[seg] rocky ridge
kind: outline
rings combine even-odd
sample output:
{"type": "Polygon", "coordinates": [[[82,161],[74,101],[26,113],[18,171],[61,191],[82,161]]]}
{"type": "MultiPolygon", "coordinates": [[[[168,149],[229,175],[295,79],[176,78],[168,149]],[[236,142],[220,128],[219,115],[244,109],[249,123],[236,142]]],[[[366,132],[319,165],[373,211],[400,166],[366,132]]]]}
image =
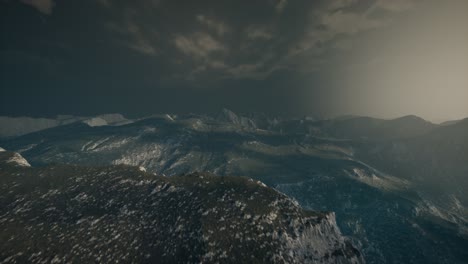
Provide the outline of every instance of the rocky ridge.
{"type": "Polygon", "coordinates": [[[23,166],[11,161],[11,157],[22,157],[15,153],[5,151],[0,153],[0,229],[0,261],[4,263],[27,262],[31,263],[82,262],[113,263],[117,261],[128,263],[218,263],[360,263],[364,261],[360,253],[339,231],[333,213],[307,211],[300,208],[297,202],[257,181],[242,177],[221,177],[203,173],[196,173],[168,178],[144,172],[141,168],[129,166],[88,167],[71,165],[54,165],[37,168],[23,166]]]}

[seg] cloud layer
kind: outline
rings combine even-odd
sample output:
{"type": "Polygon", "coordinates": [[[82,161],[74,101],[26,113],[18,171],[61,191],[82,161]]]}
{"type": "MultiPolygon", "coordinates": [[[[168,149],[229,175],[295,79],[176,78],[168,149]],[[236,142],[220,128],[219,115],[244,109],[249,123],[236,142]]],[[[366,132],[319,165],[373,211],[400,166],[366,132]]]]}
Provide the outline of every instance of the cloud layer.
{"type": "Polygon", "coordinates": [[[40,12],[47,15],[50,15],[54,6],[54,1],[52,0],[19,0],[23,3],[32,6],[38,10],[40,12]]]}
{"type": "MultiPolygon", "coordinates": [[[[42,94],[52,94],[61,100],[75,102],[78,109],[81,101],[69,98],[106,98],[96,101],[96,110],[100,107],[101,100],[118,108],[125,104],[132,111],[157,112],[184,108],[198,110],[226,107],[250,110],[305,113],[309,112],[371,114],[386,116],[409,114],[461,113],[468,110],[459,98],[467,96],[463,91],[464,84],[468,82],[459,69],[468,67],[464,64],[468,45],[466,14],[460,14],[467,8],[465,0],[317,0],[256,0],[247,2],[235,0],[220,1],[216,0],[184,1],[172,0],[93,0],[69,1],[35,0],[0,1],[0,10],[5,25],[2,30],[5,37],[0,50],[2,87],[13,87],[3,91],[3,110],[19,109],[23,94],[38,95],[31,87],[38,87],[42,94]],[[453,110],[444,110],[437,98],[451,98],[453,110]],[[445,97],[436,89],[435,84],[448,89],[445,97]],[[417,102],[423,97],[427,99],[425,105],[417,102]],[[134,95],[138,103],[128,102],[134,95]],[[397,98],[407,92],[404,100],[397,98]],[[187,99],[182,100],[178,94],[183,94],[187,99]],[[438,105],[437,109],[430,109],[431,105],[438,105]]],[[[28,102],[35,106],[33,96],[28,102]]],[[[72,107],[66,103],[63,108],[72,107]]]]}

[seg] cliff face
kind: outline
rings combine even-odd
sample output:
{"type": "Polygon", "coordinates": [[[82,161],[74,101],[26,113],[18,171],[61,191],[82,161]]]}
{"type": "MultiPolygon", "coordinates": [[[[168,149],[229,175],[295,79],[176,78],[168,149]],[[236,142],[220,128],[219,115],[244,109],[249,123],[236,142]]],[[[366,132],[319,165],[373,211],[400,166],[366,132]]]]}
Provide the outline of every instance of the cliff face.
{"type": "Polygon", "coordinates": [[[295,260],[301,263],[364,263],[363,259],[359,251],[353,246],[349,240],[342,236],[337,226],[334,213],[326,213],[319,219],[308,219],[305,224],[308,228],[302,229],[303,223],[294,222],[296,236],[292,236],[284,235],[281,239],[285,241],[286,246],[285,250],[289,250],[294,252],[295,260]],[[309,225],[308,221],[312,221],[315,223],[309,225]]]}
{"type": "Polygon", "coordinates": [[[304,249],[303,244],[309,245],[323,256],[323,262],[330,262],[329,260],[334,263],[364,263],[363,259],[360,253],[347,238],[343,237],[337,225],[335,217],[335,213],[328,213],[326,217],[317,225],[306,233],[299,245],[304,249]],[[330,256],[330,248],[333,249],[330,256]]]}
{"type": "Polygon", "coordinates": [[[36,168],[20,166],[11,161],[11,157],[19,155],[3,151],[0,156],[0,211],[0,262],[95,262],[113,263],[117,261],[141,263],[196,263],[203,262],[244,263],[362,263],[364,258],[341,234],[336,225],[333,213],[305,211],[293,200],[259,182],[244,177],[222,177],[201,173],[166,178],[147,173],[133,166],[84,167],[65,165],[36,168]]]}

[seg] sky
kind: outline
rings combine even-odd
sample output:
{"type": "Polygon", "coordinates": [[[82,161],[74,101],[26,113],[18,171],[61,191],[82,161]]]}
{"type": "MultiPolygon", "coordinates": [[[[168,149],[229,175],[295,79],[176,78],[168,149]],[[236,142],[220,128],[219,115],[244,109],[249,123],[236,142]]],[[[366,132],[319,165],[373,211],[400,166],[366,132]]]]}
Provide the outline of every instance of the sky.
{"type": "Polygon", "coordinates": [[[158,113],[208,113],[227,108],[240,112],[258,112],[287,115],[335,116],[348,114],[390,118],[413,114],[434,121],[468,118],[468,0],[248,0],[202,0],[198,1],[160,0],[83,0],[77,1],[55,0],[0,0],[0,115],[17,116],[53,116],[59,114],[88,115],[118,112],[130,117],[158,113]]]}

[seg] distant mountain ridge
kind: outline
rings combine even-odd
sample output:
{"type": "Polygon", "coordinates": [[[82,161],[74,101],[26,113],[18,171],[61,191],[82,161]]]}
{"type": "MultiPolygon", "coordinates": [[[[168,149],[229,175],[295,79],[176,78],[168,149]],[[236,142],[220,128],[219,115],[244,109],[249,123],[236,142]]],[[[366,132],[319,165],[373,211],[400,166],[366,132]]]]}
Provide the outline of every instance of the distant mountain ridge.
{"type": "Polygon", "coordinates": [[[358,117],[326,121],[324,125],[324,130],[328,133],[337,137],[355,139],[373,139],[392,138],[413,137],[427,133],[438,126],[414,115],[411,115],[389,120],[367,117],[358,117]]]}
{"type": "MultiPolygon", "coordinates": [[[[435,127],[455,124],[461,120],[443,122],[439,125],[434,124],[414,115],[410,115],[388,120],[376,118],[350,115],[344,116],[340,116],[330,119],[323,119],[308,117],[288,119],[290,118],[269,116],[262,114],[252,114],[240,115],[224,107],[219,114],[211,117],[212,121],[229,123],[238,128],[246,130],[254,130],[259,129],[274,130],[278,131],[296,129],[301,133],[316,130],[317,128],[335,136],[368,139],[384,136],[389,137],[415,136],[426,132],[435,127]]],[[[11,138],[39,131],[50,128],[69,124],[77,122],[83,122],[91,126],[114,126],[125,125],[133,122],[152,118],[187,119],[188,115],[180,115],[162,114],[152,115],[136,119],[127,119],[121,114],[104,114],[93,117],[84,117],[65,115],[60,115],[55,118],[8,117],[4,116],[0,116],[0,138],[11,138]]],[[[204,115],[205,119],[211,116],[204,115]]]]}
{"type": "Polygon", "coordinates": [[[42,118],[20,117],[10,117],[0,116],[0,138],[16,137],[50,128],[69,124],[79,122],[83,122],[91,126],[116,125],[121,125],[130,123],[132,121],[127,119],[121,114],[105,114],[94,117],[83,117],[64,115],[60,115],[55,118],[42,118]]]}

